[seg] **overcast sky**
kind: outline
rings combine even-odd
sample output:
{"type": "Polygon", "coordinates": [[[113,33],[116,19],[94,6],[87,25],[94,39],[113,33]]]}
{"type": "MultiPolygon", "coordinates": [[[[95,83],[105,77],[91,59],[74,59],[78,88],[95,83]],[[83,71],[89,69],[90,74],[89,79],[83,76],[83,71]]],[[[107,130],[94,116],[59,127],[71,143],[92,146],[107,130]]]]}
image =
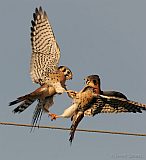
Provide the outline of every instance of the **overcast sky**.
{"type": "MultiPolygon", "coordinates": [[[[32,15],[36,7],[42,6],[47,13],[51,22],[56,38],[61,50],[61,58],[60,65],[66,65],[73,71],[74,77],[72,81],[67,82],[68,88],[79,91],[83,87],[84,83],[83,79],[88,75],[95,74],[100,74],[102,84],[102,89],[107,90],[115,90],[123,92],[128,98],[146,104],[146,0],[53,0],[26,0],[22,1],[18,0],[4,0],[0,2],[0,53],[1,93],[0,99],[1,103],[0,116],[0,121],[23,123],[30,123],[32,118],[33,111],[36,104],[34,104],[22,114],[18,115],[14,115],[12,111],[14,107],[8,107],[8,103],[19,96],[29,93],[39,86],[32,83],[29,73],[29,64],[31,54],[30,35],[30,30],[32,15]]],[[[6,126],[0,126],[0,159],[6,160],[13,159],[18,159],[22,160],[31,159],[38,160],[43,159],[66,160],[85,159],[83,160],[95,159],[104,160],[123,159],[130,159],[136,157],[135,159],[146,159],[146,139],[143,137],[137,137],[117,135],[86,133],[76,133],[73,145],[70,147],[68,140],[69,136],[69,132],[45,129],[37,129],[31,134],[29,128],[6,126]]],[[[106,130],[131,132],[146,133],[146,112],[139,114],[101,114],[94,117],[84,118],[78,127],[86,129],[106,130]]],[[[55,98],[55,104],[51,110],[56,113],[60,113],[71,104],[71,100],[64,94],[55,98]]],[[[50,125],[68,127],[71,125],[70,119],[59,119],[55,122],[51,122],[47,115],[43,115],[41,122],[42,125],[50,125]]]]}

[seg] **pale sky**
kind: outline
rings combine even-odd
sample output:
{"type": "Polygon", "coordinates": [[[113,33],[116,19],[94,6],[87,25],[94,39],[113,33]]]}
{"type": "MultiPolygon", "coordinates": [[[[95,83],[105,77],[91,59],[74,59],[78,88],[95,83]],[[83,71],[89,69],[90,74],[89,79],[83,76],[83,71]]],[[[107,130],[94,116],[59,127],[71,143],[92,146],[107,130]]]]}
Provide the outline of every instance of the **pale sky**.
{"type": "MultiPolygon", "coordinates": [[[[61,50],[61,58],[60,65],[66,65],[73,71],[74,77],[72,81],[67,82],[68,88],[79,91],[83,87],[84,83],[83,79],[88,75],[95,74],[100,74],[103,90],[115,90],[120,91],[126,95],[130,100],[146,103],[146,10],[146,1],[144,0],[58,0],[26,0],[22,1],[18,0],[6,0],[0,2],[0,43],[1,53],[0,64],[1,82],[0,86],[1,90],[1,94],[0,99],[1,103],[0,116],[0,121],[23,123],[30,123],[32,118],[33,111],[36,104],[34,104],[22,114],[16,115],[12,113],[13,107],[9,107],[8,103],[18,97],[28,93],[36,89],[38,85],[32,83],[29,73],[29,67],[31,52],[30,31],[32,15],[36,7],[42,6],[47,13],[52,25],[56,38],[61,50]]],[[[75,138],[71,147],[68,140],[69,136],[69,132],[56,130],[42,129],[37,129],[32,133],[30,133],[30,128],[7,126],[0,126],[0,158],[4,160],[17,159],[23,160],[30,159],[38,160],[43,159],[66,160],[85,159],[83,160],[95,159],[104,160],[131,159],[137,156],[135,159],[146,159],[146,141],[145,137],[137,137],[127,136],[76,132],[75,138]]],[[[86,118],[80,123],[79,128],[101,130],[105,130],[129,132],[146,133],[146,112],[139,114],[101,114],[94,117],[86,118]]],[[[55,104],[51,110],[56,113],[60,113],[71,104],[71,100],[64,94],[55,98],[55,104]]],[[[71,125],[70,119],[59,119],[52,123],[45,113],[41,121],[41,125],[49,125],[67,127],[71,125]]]]}

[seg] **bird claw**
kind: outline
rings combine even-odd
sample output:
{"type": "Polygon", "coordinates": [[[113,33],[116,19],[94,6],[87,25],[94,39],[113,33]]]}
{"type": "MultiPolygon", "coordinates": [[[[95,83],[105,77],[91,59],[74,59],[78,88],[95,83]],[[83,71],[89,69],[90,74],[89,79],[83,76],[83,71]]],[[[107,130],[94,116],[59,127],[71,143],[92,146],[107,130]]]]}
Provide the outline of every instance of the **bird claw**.
{"type": "Polygon", "coordinates": [[[76,97],[77,92],[72,90],[66,90],[65,92],[67,93],[69,97],[73,98],[76,97]]]}
{"type": "Polygon", "coordinates": [[[50,118],[51,116],[51,121],[56,120],[58,117],[58,115],[51,113],[49,113],[50,118]]]}

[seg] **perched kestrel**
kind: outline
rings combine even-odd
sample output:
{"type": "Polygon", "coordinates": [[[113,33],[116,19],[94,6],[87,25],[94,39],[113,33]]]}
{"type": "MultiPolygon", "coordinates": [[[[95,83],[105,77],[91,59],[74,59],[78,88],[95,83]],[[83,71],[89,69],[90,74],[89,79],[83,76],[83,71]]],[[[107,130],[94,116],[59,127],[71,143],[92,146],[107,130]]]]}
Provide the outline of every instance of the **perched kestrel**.
{"type": "Polygon", "coordinates": [[[69,141],[72,142],[73,140],[75,131],[79,123],[83,118],[85,116],[93,116],[100,113],[114,113],[131,112],[135,113],[137,112],[142,113],[142,110],[146,110],[146,104],[143,104],[136,102],[128,100],[126,96],[123,94],[119,92],[115,91],[101,91],[100,84],[100,79],[98,75],[92,75],[85,78],[85,81],[86,85],[81,91],[77,92],[69,90],[68,91],[68,92],[73,99],[73,103],[70,107],[65,110],[63,114],[59,115],[55,115],[55,113],[52,117],[52,120],[60,117],[67,118],[71,117],[72,122],[69,141]]]}
{"type": "Polygon", "coordinates": [[[59,94],[60,94],[66,91],[66,88],[65,81],[68,80],[72,79],[72,74],[71,70],[67,67],[63,66],[58,67],[58,65],[60,57],[60,50],[55,38],[52,28],[47,16],[46,12],[42,10],[41,6],[38,10],[37,7],[34,14],[33,13],[33,17],[34,19],[30,22],[32,23],[31,32],[32,56],[31,54],[30,72],[31,78],[33,82],[40,84],[40,87],[33,92],[24,96],[20,97],[17,98],[17,100],[10,102],[9,105],[14,105],[21,102],[21,103],[18,107],[13,110],[14,113],[20,113],[22,112],[31,105],[34,101],[38,100],[38,103],[36,107],[33,115],[32,124],[36,126],[38,119],[41,119],[42,113],[45,112],[49,113],[49,109],[53,104],[53,99],[54,95],[59,94]]]}

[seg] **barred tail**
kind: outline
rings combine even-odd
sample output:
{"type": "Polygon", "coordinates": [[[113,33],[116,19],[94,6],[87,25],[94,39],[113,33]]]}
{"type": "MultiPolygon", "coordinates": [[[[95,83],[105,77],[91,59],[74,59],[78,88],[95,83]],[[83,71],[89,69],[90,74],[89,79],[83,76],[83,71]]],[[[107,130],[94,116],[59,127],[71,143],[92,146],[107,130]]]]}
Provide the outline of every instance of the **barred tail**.
{"type": "Polygon", "coordinates": [[[26,98],[29,96],[27,95],[19,97],[14,101],[10,102],[9,105],[10,106],[14,105],[23,101],[27,99],[26,98]]]}
{"type": "Polygon", "coordinates": [[[74,135],[77,127],[79,123],[83,118],[84,117],[84,113],[82,112],[78,112],[77,114],[73,116],[73,122],[70,129],[71,129],[70,134],[70,138],[69,139],[71,145],[74,138],[74,135]]]}
{"type": "Polygon", "coordinates": [[[29,94],[21,97],[18,97],[17,100],[10,102],[9,105],[10,106],[14,105],[18,103],[22,102],[22,103],[12,111],[15,113],[21,113],[22,112],[30,106],[30,105],[37,99],[33,97],[33,99],[29,94]]]}

